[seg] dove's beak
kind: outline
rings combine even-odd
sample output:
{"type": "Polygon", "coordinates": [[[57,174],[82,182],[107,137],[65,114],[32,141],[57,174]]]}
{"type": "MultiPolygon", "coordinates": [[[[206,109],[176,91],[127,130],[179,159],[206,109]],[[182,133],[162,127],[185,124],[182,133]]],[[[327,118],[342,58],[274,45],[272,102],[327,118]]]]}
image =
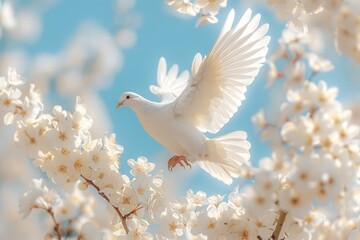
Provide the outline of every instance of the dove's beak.
{"type": "Polygon", "coordinates": [[[118,102],[116,106],[116,108],[117,108],[121,107],[124,101],[120,101],[122,102],[118,102]]]}

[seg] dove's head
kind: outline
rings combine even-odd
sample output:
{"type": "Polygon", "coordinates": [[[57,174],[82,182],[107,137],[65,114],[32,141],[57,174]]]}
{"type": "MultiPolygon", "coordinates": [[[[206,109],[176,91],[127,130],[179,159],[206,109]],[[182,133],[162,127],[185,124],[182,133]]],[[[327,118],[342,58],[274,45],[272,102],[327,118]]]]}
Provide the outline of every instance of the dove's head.
{"type": "Polygon", "coordinates": [[[125,92],[120,96],[119,101],[116,106],[116,108],[118,108],[122,106],[128,106],[132,108],[137,106],[141,102],[143,98],[139,95],[135,93],[131,92],[125,92]]]}

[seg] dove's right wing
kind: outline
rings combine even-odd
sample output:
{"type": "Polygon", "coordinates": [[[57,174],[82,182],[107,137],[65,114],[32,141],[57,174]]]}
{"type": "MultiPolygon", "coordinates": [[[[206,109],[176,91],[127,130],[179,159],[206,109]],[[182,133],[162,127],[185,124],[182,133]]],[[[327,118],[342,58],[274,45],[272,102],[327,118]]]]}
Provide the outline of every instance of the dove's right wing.
{"type": "Polygon", "coordinates": [[[268,24],[259,25],[260,19],[260,15],[251,16],[251,11],[249,8],[237,24],[233,26],[235,12],[231,10],[219,36],[208,56],[203,59],[199,53],[194,58],[192,69],[192,75],[188,85],[174,102],[174,110],[176,115],[183,117],[194,123],[194,124],[200,131],[214,133],[218,132],[229,120],[234,114],[245,98],[244,94],[247,90],[247,86],[251,84],[265,61],[265,56],[268,50],[267,46],[270,40],[270,36],[266,36],[268,29],[268,24]]]}
{"type": "Polygon", "coordinates": [[[177,98],[185,88],[187,86],[189,78],[189,71],[183,71],[178,77],[179,69],[177,64],[173,65],[167,73],[167,66],[165,58],[161,57],[159,61],[157,75],[157,86],[153,85],[150,86],[150,91],[161,99],[161,102],[170,102],[177,98]]]}

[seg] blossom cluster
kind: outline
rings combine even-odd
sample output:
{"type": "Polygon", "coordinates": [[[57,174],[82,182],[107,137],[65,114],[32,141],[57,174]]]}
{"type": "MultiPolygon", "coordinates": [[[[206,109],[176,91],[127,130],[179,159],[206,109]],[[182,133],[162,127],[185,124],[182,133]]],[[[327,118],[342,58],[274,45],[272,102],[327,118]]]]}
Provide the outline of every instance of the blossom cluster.
{"type": "MultiPolygon", "coordinates": [[[[282,104],[276,119],[267,120],[263,109],[252,119],[261,130],[262,139],[268,141],[273,157],[261,160],[259,164],[260,173],[267,172],[267,177],[266,185],[276,186],[276,192],[262,194],[263,191],[254,191],[262,181],[256,181],[252,191],[256,200],[260,197],[271,198],[270,204],[276,204],[280,211],[287,214],[287,220],[296,223],[296,234],[290,239],[308,239],[312,237],[316,239],[355,239],[359,237],[359,208],[360,200],[359,183],[356,179],[359,173],[360,150],[359,133],[359,126],[351,123],[351,111],[346,109],[336,100],[337,94],[337,89],[328,87],[325,81],[313,82],[314,77],[321,71],[329,71],[332,67],[330,62],[315,55],[306,52],[302,36],[294,33],[285,32],[280,42],[280,49],[273,57],[268,74],[271,84],[274,80],[285,79],[284,85],[287,90],[286,101],[282,104]],[[276,66],[276,62],[282,62],[284,70],[279,70],[276,66]],[[311,68],[307,69],[306,63],[311,68]],[[331,210],[327,209],[330,204],[331,210]]],[[[260,209],[268,204],[267,201],[254,201],[259,203],[255,209],[260,209]]]]}
{"type": "MultiPolygon", "coordinates": [[[[33,159],[33,165],[39,168],[55,183],[64,187],[72,183],[77,185],[79,189],[86,190],[89,186],[93,187],[108,204],[109,212],[113,214],[114,227],[112,231],[116,235],[131,234],[135,236],[142,235],[146,237],[147,221],[157,222],[163,210],[162,177],[159,175],[151,176],[151,172],[156,165],[147,162],[146,158],[141,157],[136,161],[129,159],[128,163],[132,168],[131,172],[132,179],[119,173],[119,157],[123,150],[122,146],[116,144],[114,134],[97,139],[93,139],[89,131],[92,125],[92,120],[86,113],[86,109],[78,98],[73,112],[64,111],[61,106],[54,106],[52,114],[44,114],[41,99],[32,84],[28,95],[23,95],[18,86],[23,84],[22,79],[13,69],[9,69],[8,76],[0,78],[1,86],[0,96],[2,100],[1,111],[6,124],[16,124],[14,139],[21,149],[25,150],[28,156],[33,159]],[[147,220],[141,218],[145,214],[147,220]]],[[[49,212],[54,218],[58,214],[54,210],[59,208],[60,202],[58,195],[44,185],[42,180],[33,180],[30,191],[25,194],[20,203],[22,214],[26,217],[33,208],[40,208],[49,212]]],[[[64,234],[58,222],[54,220],[58,240],[64,234]]],[[[60,207],[59,213],[69,212],[60,207]]]]}
{"type": "MultiPolygon", "coordinates": [[[[327,0],[311,1],[313,0],[299,1],[292,0],[290,1],[268,0],[267,4],[273,8],[274,8],[278,16],[288,21],[288,26],[300,30],[307,32],[308,30],[312,34],[314,39],[319,37],[317,29],[327,30],[329,35],[331,36],[330,39],[334,39],[333,43],[337,48],[339,50],[359,63],[360,61],[360,9],[360,5],[358,1],[352,0],[347,1],[337,0],[327,0]],[[333,19],[330,22],[329,19],[333,19]]],[[[326,39],[323,35],[322,42],[326,39]]]]}
{"type": "MultiPolygon", "coordinates": [[[[54,143],[58,137],[64,138],[70,136],[70,139],[64,140],[66,146],[74,145],[78,146],[82,138],[80,134],[87,134],[85,129],[67,129],[72,124],[85,124],[85,120],[76,119],[80,113],[76,112],[81,108],[78,104],[74,112],[68,113],[59,107],[54,108],[53,114],[41,114],[43,110],[43,100],[51,100],[46,97],[48,91],[52,91],[56,88],[55,98],[60,94],[75,96],[80,95],[83,103],[101,106],[103,101],[95,90],[108,87],[115,75],[121,68],[124,60],[123,51],[133,46],[136,41],[136,28],[140,25],[139,15],[133,11],[135,1],[119,0],[115,2],[114,15],[114,26],[111,33],[102,26],[92,21],[81,24],[69,42],[64,48],[55,53],[28,51],[29,45],[23,44],[37,39],[43,29],[42,22],[42,12],[52,6],[53,0],[26,1],[0,1],[0,29],[2,33],[0,40],[0,72],[4,73],[9,66],[15,66],[28,76],[30,81],[36,85],[36,90],[32,84],[22,84],[22,78],[13,70],[9,70],[9,76],[1,77],[1,111],[0,116],[8,125],[13,124],[18,130],[15,137],[19,146],[26,146],[20,152],[12,140],[12,128],[4,128],[1,120],[2,142],[0,179],[2,183],[0,187],[2,194],[13,205],[3,204],[0,209],[3,213],[0,218],[0,222],[5,230],[0,232],[0,238],[23,238],[30,232],[35,239],[42,229],[37,225],[22,221],[18,231],[14,231],[10,226],[18,226],[21,219],[17,213],[17,205],[10,200],[18,197],[25,184],[29,179],[39,175],[40,171],[21,161],[24,157],[24,152],[30,156],[40,156],[33,162],[37,167],[46,156],[54,158],[42,167],[47,170],[47,174],[57,181],[72,182],[57,171],[66,169],[61,165],[55,167],[60,169],[50,169],[52,163],[59,163],[60,159],[65,157],[56,146],[63,143],[54,143]],[[41,92],[44,98],[40,98],[38,92],[41,92]],[[55,136],[62,133],[64,136],[55,136]]],[[[91,130],[92,136],[103,136],[105,131],[112,128],[105,108],[98,107],[88,109],[98,123],[91,130]]],[[[65,171],[73,171],[70,167],[65,171]]],[[[54,98],[54,91],[50,97],[54,98]]],[[[70,153],[74,156],[78,153],[70,153]]]]}
{"type": "Polygon", "coordinates": [[[29,93],[26,95],[22,95],[21,89],[26,87],[22,86],[23,82],[22,78],[17,73],[14,69],[9,68],[7,77],[0,77],[0,101],[1,105],[0,116],[4,121],[4,123],[8,125],[13,123],[15,121],[26,121],[31,119],[37,116],[39,112],[43,110],[43,105],[39,94],[36,90],[34,85],[30,85],[30,86],[26,91],[29,93]]]}
{"type": "Polygon", "coordinates": [[[193,2],[190,0],[165,0],[165,2],[179,13],[186,14],[192,16],[196,16],[198,13],[200,16],[196,24],[196,26],[209,23],[214,24],[218,22],[217,15],[220,9],[227,6],[227,0],[197,0],[193,2]]]}
{"type": "Polygon", "coordinates": [[[328,60],[312,52],[313,46],[313,38],[307,34],[297,32],[291,29],[285,29],[282,34],[281,38],[278,41],[278,47],[268,61],[269,69],[267,73],[267,86],[270,87],[277,81],[285,78],[284,87],[286,90],[295,89],[304,84],[305,80],[310,80],[318,74],[318,73],[331,71],[334,67],[332,63],[328,60]],[[277,65],[282,66],[283,71],[279,70],[277,65]],[[306,62],[310,68],[306,69],[306,62]],[[278,62],[283,64],[274,64],[278,62]]]}
{"type": "Polygon", "coordinates": [[[73,188],[70,192],[66,193],[57,191],[55,189],[51,189],[45,184],[44,180],[40,178],[41,179],[34,179],[30,182],[28,191],[20,198],[19,205],[20,212],[23,218],[27,217],[33,209],[41,209],[50,215],[52,230],[45,237],[45,239],[56,239],[60,236],[69,237],[73,235],[78,235],[79,238],[86,239],[97,239],[101,238],[101,235],[110,235],[110,232],[106,229],[102,229],[102,232],[98,231],[95,231],[94,223],[99,224],[94,214],[96,201],[94,197],[90,195],[86,195],[78,190],[77,188],[73,188]],[[94,229],[91,231],[87,230],[89,224],[94,229]],[[92,234],[91,238],[86,236],[90,233],[92,234]]]}

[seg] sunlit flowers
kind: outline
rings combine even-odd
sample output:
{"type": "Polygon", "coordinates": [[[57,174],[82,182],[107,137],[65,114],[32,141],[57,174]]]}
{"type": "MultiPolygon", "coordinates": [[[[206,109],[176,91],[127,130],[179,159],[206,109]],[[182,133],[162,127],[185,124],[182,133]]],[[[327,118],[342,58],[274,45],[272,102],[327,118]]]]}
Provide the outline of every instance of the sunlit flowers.
{"type": "MultiPolygon", "coordinates": [[[[323,30],[320,36],[327,34],[334,36],[330,38],[330,44],[357,62],[360,63],[360,49],[359,45],[360,41],[359,32],[360,25],[359,2],[355,0],[344,1],[338,0],[316,0],[294,1],[271,0],[267,0],[268,6],[272,7],[280,18],[285,19],[289,28],[308,33],[308,37],[312,39],[312,42],[316,42],[319,37],[315,34],[319,34],[319,29],[323,30]],[[329,22],[329,19],[333,19],[334,20],[329,22]]],[[[315,48],[323,47],[324,43],[319,46],[315,48]]]]}
{"type": "MultiPolygon", "coordinates": [[[[12,68],[0,78],[0,116],[4,123],[14,128],[14,136],[8,140],[15,140],[19,150],[25,152],[34,166],[43,172],[42,179],[33,179],[19,201],[20,215],[25,218],[39,210],[50,219],[43,234],[48,239],[201,239],[359,239],[360,188],[359,175],[360,157],[359,128],[358,123],[352,121],[352,112],[338,100],[338,89],[328,82],[322,73],[334,70],[333,62],[314,52],[314,37],[288,28],[280,38],[279,47],[269,61],[268,88],[280,86],[278,105],[269,110],[261,109],[252,119],[258,128],[260,137],[269,145],[269,155],[251,166],[247,182],[234,187],[228,194],[207,194],[205,189],[201,191],[188,189],[179,197],[168,196],[167,174],[158,173],[155,163],[159,160],[143,157],[119,161],[124,149],[117,141],[116,135],[109,133],[98,135],[92,134],[93,126],[97,124],[89,114],[91,107],[77,98],[72,107],[57,106],[44,108],[39,91],[35,85],[29,84],[12,68]],[[127,162],[129,172],[123,169],[127,162]],[[44,184],[47,177],[50,184],[44,184]]],[[[108,46],[94,45],[82,36],[75,37],[73,43],[64,51],[65,61],[48,63],[54,65],[48,76],[56,76],[67,81],[58,85],[65,92],[77,92],[85,82],[96,85],[103,78],[113,75],[121,61],[112,52],[116,48],[109,34],[99,31],[99,38],[108,46]],[[86,49],[91,49],[99,56],[98,61],[92,62],[91,56],[85,56],[86,49]],[[81,68],[85,63],[97,67],[89,72],[81,68]],[[71,85],[73,77],[78,79],[78,85],[71,85]],[[115,60],[109,64],[108,59],[115,60]]],[[[359,14],[345,4],[352,1],[283,1],[269,0],[268,4],[289,21],[288,26],[300,30],[312,29],[311,18],[326,13],[334,17],[332,27],[337,48],[352,58],[358,61],[359,31],[359,14]]],[[[226,0],[209,1],[211,0],[166,0],[177,11],[188,15],[199,16],[198,24],[217,23],[217,13],[228,4],[226,0]]],[[[4,1],[0,7],[0,27],[5,33],[10,29],[3,16],[12,16],[9,1],[4,1]]],[[[169,72],[162,71],[163,78],[180,71],[174,66],[169,72]]],[[[133,38],[129,32],[123,32],[118,38],[133,38]]],[[[176,80],[181,81],[189,76],[185,73],[176,80]]]]}
{"type": "Polygon", "coordinates": [[[209,23],[214,24],[218,22],[218,20],[216,16],[221,8],[227,7],[227,0],[197,0],[193,1],[189,0],[165,0],[165,2],[175,10],[180,13],[189,15],[194,16],[199,14],[199,18],[196,24],[196,26],[209,23]]]}
{"type": "Polygon", "coordinates": [[[53,189],[49,189],[45,185],[43,179],[33,179],[30,183],[30,189],[20,199],[19,208],[22,215],[24,219],[28,216],[32,209],[37,208],[41,208],[46,210],[57,206],[61,204],[61,200],[59,196],[53,189]]]}

